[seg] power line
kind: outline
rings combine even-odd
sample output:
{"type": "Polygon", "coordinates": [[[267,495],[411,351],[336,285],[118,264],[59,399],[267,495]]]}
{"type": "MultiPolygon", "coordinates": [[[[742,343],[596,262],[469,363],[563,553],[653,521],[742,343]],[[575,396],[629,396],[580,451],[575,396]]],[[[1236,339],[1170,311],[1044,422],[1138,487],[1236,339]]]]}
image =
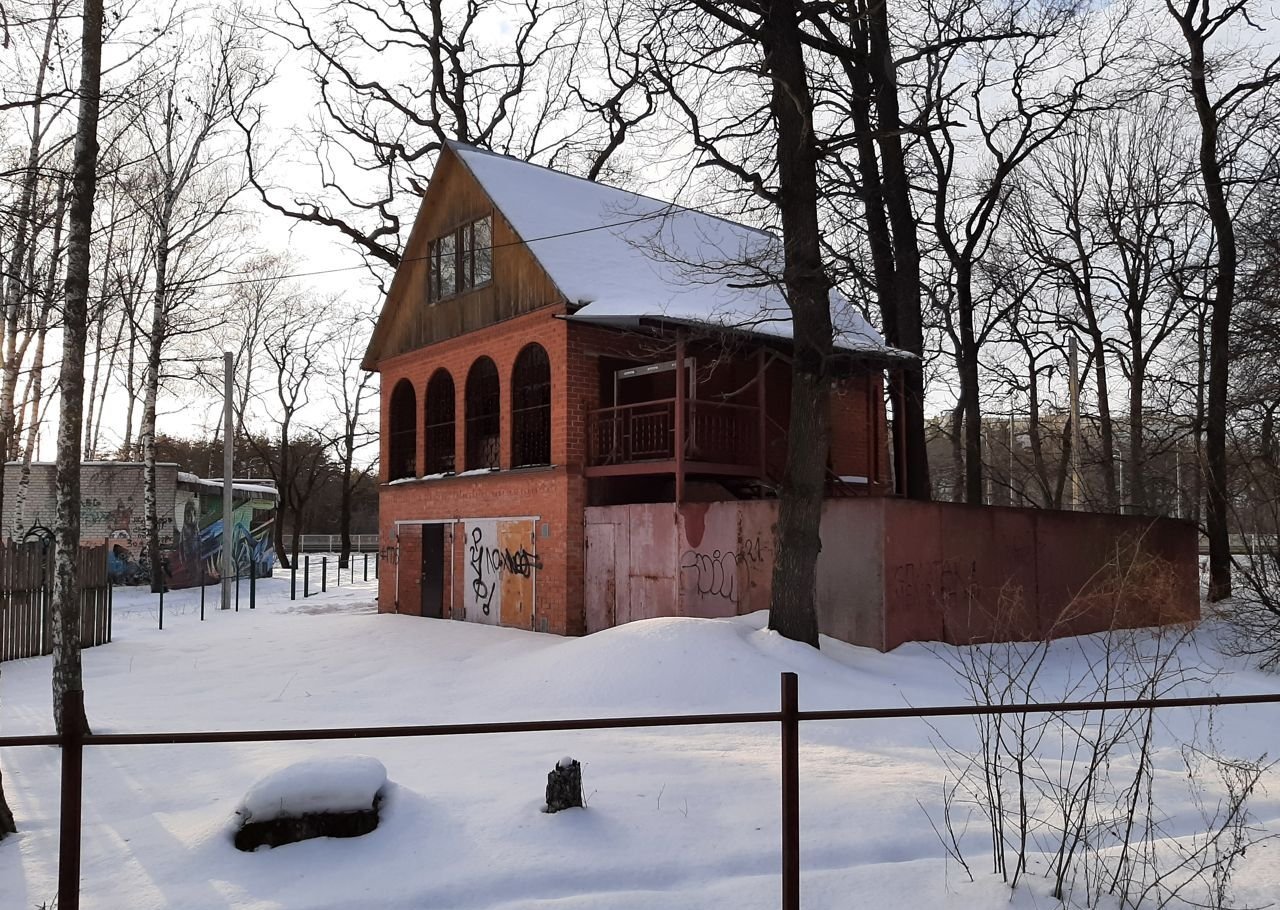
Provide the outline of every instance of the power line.
{"type": "MultiPolygon", "coordinates": [[[[530,244],[542,241],[573,236],[630,225],[669,215],[673,212],[688,211],[669,202],[663,210],[631,219],[555,233],[527,239],[473,248],[477,250],[493,250],[530,244]]],[[[353,265],[345,267],[303,271],[263,277],[249,277],[222,282],[201,283],[197,282],[186,283],[176,282],[170,285],[170,289],[206,289],[238,286],[255,283],[316,276],[365,269],[367,265],[353,265]]],[[[429,254],[425,256],[401,258],[399,265],[426,261],[430,258],[429,254]]]]}

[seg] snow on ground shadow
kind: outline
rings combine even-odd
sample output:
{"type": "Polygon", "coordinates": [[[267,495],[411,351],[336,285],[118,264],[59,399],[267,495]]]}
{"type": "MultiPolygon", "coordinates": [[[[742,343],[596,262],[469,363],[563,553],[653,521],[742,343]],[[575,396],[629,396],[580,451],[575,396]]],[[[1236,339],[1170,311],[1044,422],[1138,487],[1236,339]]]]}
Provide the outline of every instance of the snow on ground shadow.
{"type": "MultiPolygon", "coordinates": [[[[777,908],[780,864],[778,732],[775,725],[600,731],[350,742],[93,748],[86,751],[82,905],[87,908],[516,908],[777,908]],[[234,808],[255,780],[294,761],[353,753],[373,755],[388,769],[381,823],[371,834],[347,840],[319,839],[246,855],[231,845],[234,808]],[[566,753],[582,760],[587,809],[541,813],[548,770],[566,753]]],[[[913,644],[886,655],[825,639],[821,653],[768,633],[761,614],[730,620],[660,619],[573,639],[470,624],[374,613],[375,582],[359,582],[291,603],[284,573],[261,583],[256,610],[218,612],[212,587],[200,622],[197,591],[170,592],[165,599],[165,630],[156,630],[156,597],[138,589],[117,589],[114,643],[84,653],[88,713],[97,732],[441,723],[585,716],[754,711],[777,708],[781,671],[798,672],[803,709],[957,703],[966,696],[948,666],[960,651],[913,644]]],[[[1008,907],[1010,893],[990,871],[986,829],[973,808],[954,807],[967,823],[965,850],[977,880],[971,884],[934,832],[947,771],[940,739],[973,746],[973,724],[960,718],[931,726],[917,719],[806,724],[801,737],[802,860],[804,907],[894,906],[1008,907]]],[[[6,787],[23,832],[0,846],[0,906],[24,910],[51,901],[56,891],[58,754],[44,749],[8,750],[3,757],[6,787]]],[[[51,730],[48,658],[5,663],[0,688],[0,726],[7,734],[51,730]]],[[[1154,759],[1174,836],[1195,834],[1179,744],[1205,727],[1202,711],[1159,718],[1154,759]]],[[[1213,723],[1223,745],[1241,756],[1280,752],[1280,707],[1258,706],[1218,711],[1213,723]]],[[[1275,681],[1224,658],[1208,625],[1184,644],[1188,660],[1216,676],[1182,688],[1225,693],[1275,691],[1275,681]]],[[[1069,689],[1104,649],[1104,636],[1055,643],[1041,672],[1044,692],[1069,689]]],[[[1261,906],[1277,894],[1277,847],[1265,843],[1251,851],[1235,877],[1241,903],[1261,906]]],[[[1252,804],[1263,828],[1280,831],[1280,797],[1273,774],[1252,804]]],[[[1013,906],[1054,906],[1035,867],[1013,906]]]]}

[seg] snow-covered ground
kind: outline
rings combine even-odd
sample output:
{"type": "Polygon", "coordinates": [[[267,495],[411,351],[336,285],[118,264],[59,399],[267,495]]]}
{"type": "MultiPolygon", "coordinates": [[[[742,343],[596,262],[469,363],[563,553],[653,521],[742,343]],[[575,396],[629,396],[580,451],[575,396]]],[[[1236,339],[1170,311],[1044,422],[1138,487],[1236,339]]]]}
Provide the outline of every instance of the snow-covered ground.
{"type": "MultiPolygon", "coordinates": [[[[87,908],[517,908],[777,908],[779,900],[780,838],[778,730],[767,725],[283,744],[99,747],[86,750],[82,905],[87,908]],[[251,854],[230,844],[234,811],[256,780],[294,761],[362,753],[379,759],[389,774],[382,824],[374,833],[350,840],[315,840],[251,854]],[[583,762],[587,810],[541,813],[547,771],[567,754],[583,762]]],[[[962,702],[963,692],[938,649],[913,644],[886,655],[824,639],[821,653],[764,631],[762,614],[731,620],[654,619],[575,640],[487,626],[375,614],[372,581],[290,603],[284,575],[262,583],[256,611],[198,613],[196,591],[167,595],[164,632],[156,629],[154,595],[118,588],[113,643],[84,652],[88,716],[95,732],[370,725],[775,709],[781,670],[798,672],[802,709],[962,702]]],[[[801,756],[803,902],[806,908],[1054,906],[1043,879],[1033,876],[1013,897],[990,871],[979,832],[967,844],[977,881],[972,884],[945,852],[920,804],[937,809],[945,772],[932,729],[920,720],[805,724],[801,756]]],[[[59,758],[54,748],[25,748],[2,754],[5,783],[22,831],[0,845],[0,909],[33,910],[55,897],[59,758]]],[[[0,732],[51,731],[48,658],[6,663],[0,670],[0,732]]],[[[1241,755],[1280,754],[1280,706],[1221,709],[1214,721],[1222,742],[1241,755]]],[[[1187,688],[1225,693],[1277,691],[1278,682],[1219,655],[1211,623],[1188,644],[1188,658],[1221,672],[1211,683],[1187,688]]],[[[1235,880],[1241,904],[1260,906],[1280,896],[1280,848],[1268,842],[1250,851],[1235,880]]],[[[1159,719],[1156,764],[1172,789],[1186,777],[1175,748],[1205,715],[1189,710],[1159,719]]],[[[1098,637],[1056,644],[1045,669],[1046,687],[1067,686],[1102,646],[1098,637]]],[[[1273,776],[1252,807],[1263,828],[1280,832],[1280,783],[1273,776]]],[[[971,723],[960,718],[937,727],[958,742],[970,737],[971,723]]]]}

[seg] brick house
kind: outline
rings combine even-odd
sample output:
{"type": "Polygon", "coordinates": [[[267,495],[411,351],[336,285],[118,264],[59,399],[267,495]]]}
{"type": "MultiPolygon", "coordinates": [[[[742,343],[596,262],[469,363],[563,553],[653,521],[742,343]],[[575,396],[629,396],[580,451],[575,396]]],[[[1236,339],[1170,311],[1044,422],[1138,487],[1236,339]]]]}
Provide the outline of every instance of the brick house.
{"type": "MultiPolygon", "coordinates": [[[[783,467],[790,405],[789,318],[780,291],[759,277],[775,267],[780,244],[766,232],[453,142],[441,152],[367,351],[363,366],[381,373],[380,609],[580,635],[628,615],[609,607],[588,619],[587,512],[596,508],[669,503],[675,510],[771,497],[783,467]]],[[[832,400],[829,496],[867,497],[890,493],[883,391],[885,369],[899,358],[846,302],[832,299],[840,366],[832,400]]]]}

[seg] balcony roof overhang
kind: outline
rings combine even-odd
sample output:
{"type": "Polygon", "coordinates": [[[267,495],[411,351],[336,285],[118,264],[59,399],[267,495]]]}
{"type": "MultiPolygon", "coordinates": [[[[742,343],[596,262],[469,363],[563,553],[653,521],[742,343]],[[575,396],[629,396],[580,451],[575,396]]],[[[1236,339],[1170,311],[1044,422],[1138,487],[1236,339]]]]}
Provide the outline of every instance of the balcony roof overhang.
{"type": "MultiPolygon", "coordinates": [[[[743,324],[662,315],[623,313],[596,314],[578,312],[556,317],[572,322],[627,331],[665,332],[680,329],[687,329],[708,334],[751,339],[770,346],[789,348],[791,343],[790,322],[760,320],[743,324]]],[[[836,353],[850,359],[890,367],[917,359],[915,355],[879,342],[844,333],[838,333],[832,340],[836,353]]]]}

